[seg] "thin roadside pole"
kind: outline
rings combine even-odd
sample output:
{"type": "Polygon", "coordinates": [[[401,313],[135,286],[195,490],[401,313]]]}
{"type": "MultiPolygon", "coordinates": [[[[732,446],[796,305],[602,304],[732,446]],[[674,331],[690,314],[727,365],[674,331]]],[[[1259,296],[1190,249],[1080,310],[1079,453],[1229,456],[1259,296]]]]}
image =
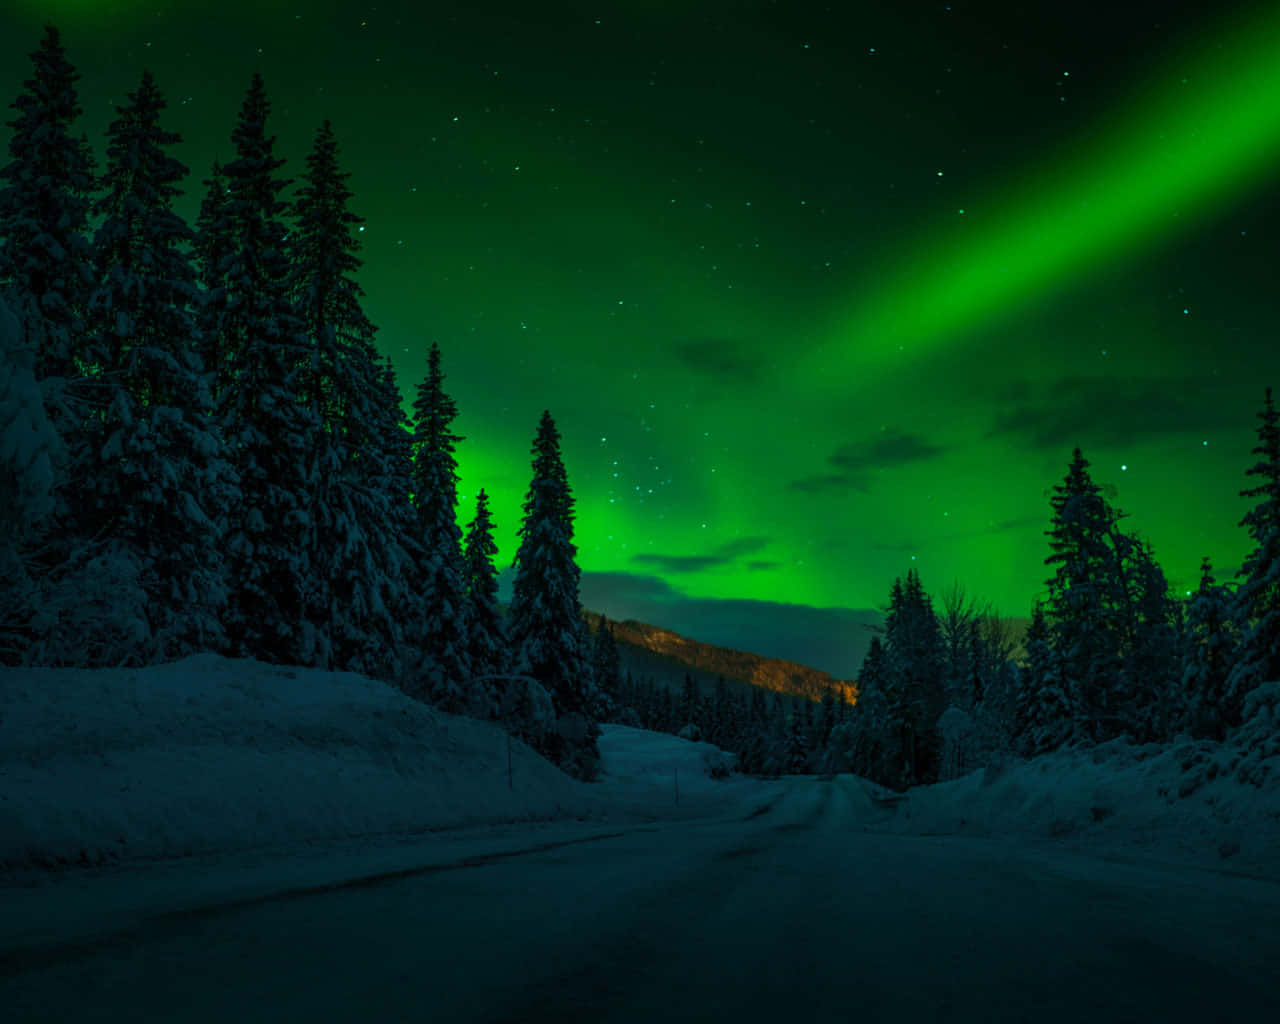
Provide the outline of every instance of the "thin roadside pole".
{"type": "Polygon", "coordinates": [[[513,790],[512,757],[511,735],[508,731],[507,736],[507,753],[509,790],[513,790]]]}
{"type": "Polygon", "coordinates": [[[678,768],[674,768],[675,796],[675,803],[678,807],[679,803],[678,773],[678,768]]]}

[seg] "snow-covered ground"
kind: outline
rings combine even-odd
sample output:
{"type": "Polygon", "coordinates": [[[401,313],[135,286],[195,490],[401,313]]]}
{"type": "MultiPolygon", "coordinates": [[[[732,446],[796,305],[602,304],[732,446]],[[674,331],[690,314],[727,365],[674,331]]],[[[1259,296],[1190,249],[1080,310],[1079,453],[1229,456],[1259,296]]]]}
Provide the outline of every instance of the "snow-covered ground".
{"type": "Polygon", "coordinates": [[[299,670],[203,654],[172,664],[137,670],[88,671],[69,669],[0,670],[0,869],[164,858],[281,846],[292,843],[565,818],[619,822],[709,814],[755,783],[739,778],[719,783],[706,776],[703,759],[719,753],[711,746],[623,727],[605,727],[603,779],[594,785],[574,782],[518,741],[512,744],[509,774],[507,734],[494,725],[437,712],[385,685],[350,673],[299,670]]]}
{"type": "MultiPolygon", "coordinates": [[[[604,727],[602,779],[589,785],[569,779],[520,743],[512,743],[509,778],[506,734],[496,726],[435,712],[386,685],[352,674],[293,669],[203,655],[143,670],[0,670],[0,871],[15,877],[39,867],[253,853],[297,845],[390,843],[436,830],[491,829],[517,823],[578,821],[586,828],[622,828],[660,819],[746,814],[778,793],[779,782],[708,778],[707,760],[723,755],[707,744],[620,726],[604,727]]],[[[858,826],[912,833],[998,835],[1059,842],[1104,853],[1134,854],[1280,878],[1280,732],[1273,709],[1236,748],[1187,742],[1164,748],[1113,743],[1091,752],[1068,752],[976,772],[954,782],[913,790],[892,816],[868,804],[858,826]]]]}
{"type": "Polygon", "coordinates": [[[1041,840],[1096,854],[1210,867],[1280,880],[1280,729],[1259,721],[1236,742],[1224,745],[1186,740],[1169,745],[1138,746],[1117,740],[1090,750],[1065,750],[1028,761],[1013,759],[954,781],[910,790],[894,816],[877,828],[903,833],[1004,836],[1041,840]]]}

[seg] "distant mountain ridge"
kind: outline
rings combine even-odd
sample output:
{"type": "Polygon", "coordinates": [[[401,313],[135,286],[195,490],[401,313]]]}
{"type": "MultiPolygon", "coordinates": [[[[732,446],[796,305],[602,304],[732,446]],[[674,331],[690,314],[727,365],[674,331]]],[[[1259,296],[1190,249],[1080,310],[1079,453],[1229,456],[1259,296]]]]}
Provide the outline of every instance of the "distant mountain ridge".
{"type": "MultiPolygon", "coordinates": [[[[668,629],[634,620],[609,620],[623,666],[640,675],[652,676],[669,686],[681,681],[685,672],[692,676],[704,692],[718,677],[767,692],[819,701],[829,692],[849,704],[856,703],[857,689],[855,682],[838,679],[827,672],[786,660],[720,646],[686,637],[668,629]]],[[[598,632],[602,615],[585,609],[582,615],[592,633],[598,632]]]]}

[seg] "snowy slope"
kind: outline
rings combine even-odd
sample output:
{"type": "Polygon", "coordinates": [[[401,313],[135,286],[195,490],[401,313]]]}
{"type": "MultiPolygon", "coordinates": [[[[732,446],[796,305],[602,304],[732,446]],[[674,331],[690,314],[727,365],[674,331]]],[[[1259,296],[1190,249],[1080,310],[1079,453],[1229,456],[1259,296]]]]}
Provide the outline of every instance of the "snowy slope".
{"type": "Polygon", "coordinates": [[[521,744],[513,744],[513,789],[508,789],[505,733],[495,726],[435,712],[388,686],[353,674],[290,669],[205,655],[142,670],[95,671],[47,669],[0,671],[0,865],[172,856],[311,839],[591,813],[596,802],[583,786],[566,777],[521,744]]]}
{"type": "Polygon", "coordinates": [[[605,727],[602,782],[588,785],[571,780],[521,743],[513,743],[509,787],[506,734],[497,726],[441,713],[407,698],[390,686],[349,673],[302,670],[204,655],[141,670],[0,669],[0,868],[169,857],[277,846],[287,843],[509,822],[575,818],[641,821],[714,812],[750,781],[713,782],[705,778],[703,762],[716,748],[633,729],[605,727]],[[677,806],[674,789],[677,772],[685,793],[677,806]]]}
{"type": "Polygon", "coordinates": [[[1014,759],[951,782],[911,789],[883,828],[900,833],[984,835],[1043,841],[1105,856],[1203,866],[1280,880],[1280,730],[1274,717],[1263,714],[1229,744],[1185,740],[1168,745],[1137,746],[1119,739],[1090,750],[1066,750],[1027,761],[1014,759]]]}

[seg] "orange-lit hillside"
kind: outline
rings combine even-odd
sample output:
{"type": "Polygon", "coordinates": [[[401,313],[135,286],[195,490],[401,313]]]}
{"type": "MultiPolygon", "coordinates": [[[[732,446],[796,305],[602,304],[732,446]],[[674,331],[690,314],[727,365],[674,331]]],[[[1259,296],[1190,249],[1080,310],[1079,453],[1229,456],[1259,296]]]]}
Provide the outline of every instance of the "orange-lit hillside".
{"type": "MultiPolygon", "coordinates": [[[[837,679],[826,672],[786,660],[723,647],[689,638],[657,626],[632,620],[609,621],[625,668],[637,660],[628,653],[644,652],[650,656],[639,661],[645,668],[657,659],[678,672],[687,670],[699,683],[700,690],[717,676],[770,692],[820,701],[829,691],[852,706],[856,701],[856,682],[837,679]]],[[[593,634],[598,629],[601,615],[584,609],[583,616],[593,634]]]]}

